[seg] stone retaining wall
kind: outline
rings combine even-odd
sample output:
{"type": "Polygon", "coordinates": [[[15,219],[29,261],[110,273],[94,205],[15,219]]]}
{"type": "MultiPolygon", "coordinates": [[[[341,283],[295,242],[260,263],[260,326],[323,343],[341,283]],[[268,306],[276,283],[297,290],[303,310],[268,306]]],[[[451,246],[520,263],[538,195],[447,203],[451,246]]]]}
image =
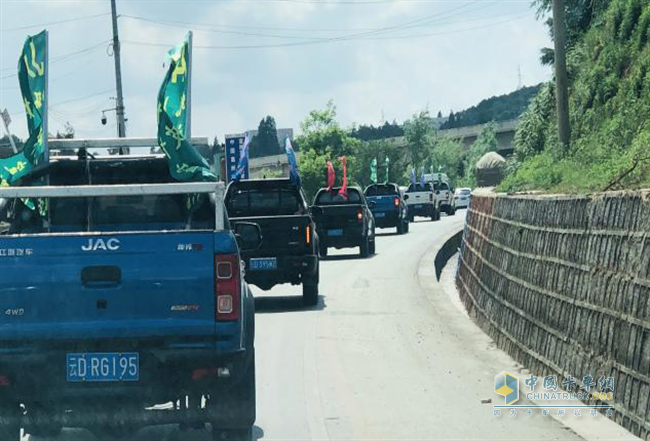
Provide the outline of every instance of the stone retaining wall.
{"type": "MultiPolygon", "coordinates": [[[[650,439],[650,191],[616,192],[585,196],[509,196],[486,193],[473,196],[462,241],[459,268],[456,281],[462,301],[481,327],[505,350],[540,379],[535,392],[543,392],[541,379],[547,375],[556,375],[564,381],[569,374],[581,385],[584,376],[592,375],[596,384],[601,376],[614,378],[614,400],[602,402],[590,399],[589,404],[614,404],[617,422],[644,440],[650,439]]],[[[521,380],[521,390],[529,390],[521,380]]]]}

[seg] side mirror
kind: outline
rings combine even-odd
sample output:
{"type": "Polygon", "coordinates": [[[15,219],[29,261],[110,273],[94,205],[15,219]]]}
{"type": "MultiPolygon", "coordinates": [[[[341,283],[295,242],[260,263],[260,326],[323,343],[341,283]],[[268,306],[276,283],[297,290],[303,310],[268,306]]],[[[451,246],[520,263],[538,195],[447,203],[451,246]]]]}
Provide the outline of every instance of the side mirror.
{"type": "Polygon", "coordinates": [[[370,201],[369,203],[368,201],[368,206],[370,209],[375,208],[377,204],[376,201],[370,201]]]}
{"type": "Polygon", "coordinates": [[[409,195],[407,194],[406,193],[403,197],[403,198],[405,201],[409,199],[409,195]]]}
{"type": "Polygon", "coordinates": [[[261,246],[263,238],[259,225],[255,223],[245,222],[239,222],[234,225],[234,231],[236,239],[241,251],[252,251],[257,249],[261,246]]]}
{"type": "Polygon", "coordinates": [[[319,206],[314,205],[309,208],[311,214],[317,216],[318,216],[322,215],[323,211],[321,207],[319,206]]]}
{"type": "Polygon", "coordinates": [[[439,195],[440,193],[439,189],[438,191],[437,189],[435,192],[436,195],[439,195]]]}

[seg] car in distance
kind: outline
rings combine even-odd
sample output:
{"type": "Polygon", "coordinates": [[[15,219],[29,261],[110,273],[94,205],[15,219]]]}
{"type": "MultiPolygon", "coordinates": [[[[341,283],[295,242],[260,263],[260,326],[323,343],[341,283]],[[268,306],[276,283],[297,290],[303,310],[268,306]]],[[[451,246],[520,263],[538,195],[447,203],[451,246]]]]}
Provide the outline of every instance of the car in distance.
{"type": "Polygon", "coordinates": [[[329,190],[325,188],[320,189],[315,196],[312,211],[316,224],[317,232],[319,237],[320,255],[325,257],[328,253],[328,248],[332,247],[337,249],[359,247],[361,256],[366,257],[375,254],[375,220],[371,210],[376,205],[372,202],[368,203],[365,198],[361,189],[357,187],[347,187],[347,197],[339,193],[340,188],[333,188],[329,190]]]}
{"type": "Polygon", "coordinates": [[[304,305],[316,305],[318,297],[319,271],[319,256],[318,237],[315,224],[310,213],[303,191],[290,180],[286,179],[243,180],[230,182],[226,192],[225,204],[231,222],[235,225],[240,222],[251,222],[260,226],[263,238],[262,245],[257,249],[242,252],[242,257],[246,265],[246,278],[247,282],[267,291],[277,284],[288,283],[295,285],[302,284],[304,305]]]}
{"type": "Polygon", "coordinates": [[[471,188],[457,188],[454,196],[456,208],[468,208],[471,194],[472,191],[471,188]]]}
{"type": "Polygon", "coordinates": [[[396,228],[398,234],[408,233],[409,227],[408,209],[406,203],[398,186],[393,183],[387,183],[385,184],[374,184],[370,185],[364,190],[364,194],[368,202],[374,202],[375,204],[371,210],[375,219],[375,223],[378,228],[396,228]]]}
{"type": "Polygon", "coordinates": [[[428,217],[433,221],[440,220],[440,211],[437,199],[431,183],[426,183],[423,185],[417,184],[411,184],[406,191],[405,195],[408,211],[409,220],[413,222],[416,216],[428,217]]]}
{"type": "MultiPolygon", "coordinates": [[[[36,197],[49,198],[48,215],[45,219],[22,203],[20,192],[30,188],[0,188],[0,197],[9,200],[10,207],[0,244],[0,311],[0,339],[0,440],[20,441],[21,426],[33,436],[56,437],[63,427],[84,427],[101,436],[131,439],[131,434],[144,425],[177,423],[185,427],[200,427],[210,422],[215,440],[227,433],[234,438],[250,439],[256,412],[254,330],[254,302],[240,266],[240,248],[256,248],[261,242],[259,226],[246,222],[231,230],[222,203],[223,183],[175,184],[165,158],[112,156],[108,158],[53,160],[38,172],[49,179],[49,187],[33,187],[36,197]],[[179,404],[163,411],[151,407],[171,402],[179,404]]],[[[35,183],[26,175],[24,185],[35,183]]]]}

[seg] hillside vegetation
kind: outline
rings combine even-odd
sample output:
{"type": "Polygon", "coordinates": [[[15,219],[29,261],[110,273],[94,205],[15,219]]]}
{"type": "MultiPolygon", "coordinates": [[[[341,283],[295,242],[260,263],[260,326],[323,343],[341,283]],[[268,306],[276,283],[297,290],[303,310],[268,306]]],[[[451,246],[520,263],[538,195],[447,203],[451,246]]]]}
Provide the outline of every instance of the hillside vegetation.
{"type": "Polygon", "coordinates": [[[506,191],[537,190],[562,191],[596,191],[635,188],[650,186],[650,2],[646,0],[610,0],[607,8],[593,20],[589,28],[569,49],[568,58],[570,85],[570,117],[572,129],[571,147],[567,149],[560,146],[557,138],[554,86],[551,82],[543,87],[522,116],[515,140],[516,159],[510,164],[512,171],[499,188],[506,191]]]}

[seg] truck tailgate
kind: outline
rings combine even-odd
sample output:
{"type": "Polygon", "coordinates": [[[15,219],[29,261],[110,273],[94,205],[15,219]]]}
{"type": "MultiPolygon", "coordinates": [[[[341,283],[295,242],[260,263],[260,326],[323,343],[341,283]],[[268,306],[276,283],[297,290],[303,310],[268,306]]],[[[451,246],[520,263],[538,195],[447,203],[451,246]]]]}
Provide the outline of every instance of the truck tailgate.
{"type": "Polygon", "coordinates": [[[349,204],[344,205],[334,205],[320,206],[322,210],[322,213],[316,216],[316,221],[319,227],[324,229],[341,228],[354,225],[360,225],[360,221],[357,216],[360,211],[362,210],[361,205],[349,204]]]}
{"type": "MultiPolygon", "coordinates": [[[[307,243],[307,235],[306,228],[310,225],[311,221],[310,216],[300,215],[289,215],[285,216],[244,217],[230,218],[232,224],[239,222],[252,222],[258,224],[262,232],[263,239],[261,247],[257,250],[253,252],[247,252],[246,255],[253,255],[304,254],[310,247],[307,243]]],[[[310,231],[309,236],[311,241],[312,231],[310,231]]]]}
{"type": "Polygon", "coordinates": [[[125,338],[141,336],[151,337],[173,335],[215,335],[214,310],[214,232],[98,234],[57,234],[45,236],[30,236],[0,237],[0,340],[39,338],[125,338]]]}

